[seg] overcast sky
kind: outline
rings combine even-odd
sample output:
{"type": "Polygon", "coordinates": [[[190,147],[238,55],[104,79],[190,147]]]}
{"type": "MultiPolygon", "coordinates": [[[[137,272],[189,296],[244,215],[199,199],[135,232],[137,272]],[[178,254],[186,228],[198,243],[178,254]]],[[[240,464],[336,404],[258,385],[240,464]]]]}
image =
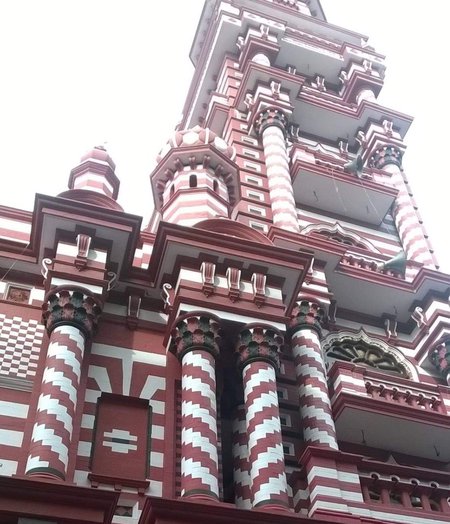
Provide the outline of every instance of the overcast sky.
{"type": "MultiPolygon", "coordinates": [[[[148,177],[155,164],[155,157],[178,121],[192,73],[188,53],[204,0],[174,0],[162,2],[143,0],[9,0],[0,2],[0,62],[1,72],[0,95],[0,167],[4,190],[0,198],[0,204],[32,210],[35,192],[56,195],[66,189],[69,172],[85,151],[95,145],[104,143],[117,165],[116,173],[121,180],[120,202],[126,211],[142,215],[147,219],[153,206],[148,177]]],[[[388,56],[385,86],[378,100],[389,107],[414,116],[415,121],[407,137],[408,150],[404,159],[404,166],[427,227],[443,268],[450,272],[450,244],[448,240],[449,172],[446,138],[450,112],[446,80],[448,65],[448,23],[450,6],[446,1],[427,3],[417,0],[321,0],[329,22],[367,34],[377,51],[388,56]]]]}

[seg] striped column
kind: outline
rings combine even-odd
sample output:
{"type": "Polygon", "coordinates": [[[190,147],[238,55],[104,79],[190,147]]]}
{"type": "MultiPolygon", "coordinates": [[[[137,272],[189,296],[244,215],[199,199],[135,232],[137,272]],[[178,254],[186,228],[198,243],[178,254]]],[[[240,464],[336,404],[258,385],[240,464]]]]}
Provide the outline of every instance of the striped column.
{"type": "Polygon", "coordinates": [[[82,364],[86,340],[91,337],[101,311],[98,302],[82,290],[72,289],[56,289],[48,297],[43,317],[50,338],[32,435],[26,470],[26,475],[37,475],[65,481],[73,432],[73,421],[76,411],[82,364]]]}
{"type": "Polygon", "coordinates": [[[234,481],[235,503],[238,508],[245,509],[251,509],[250,473],[249,467],[247,434],[246,415],[245,405],[241,405],[237,407],[233,423],[232,451],[233,455],[233,471],[234,481]]]}
{"type": "Polygon", "coordinates": [[[303,433],[305,444],[322,446],[338,450],[334,420],[333,421],[324,362],[319,336],[321,332],[320,324],[323,319],[324,312],[318,305],[307,301],[301,301],[294,310],[290,325],[290,332],[300,404],[300,412],[303,428],[303,433]]]}
{"type": "Polygon", "coordinates": [[[285,138],[287,123],[287,119],[283,112],[275,108],[267,108],[259,114],[255,124],[257,131],[262,137],[266,168],[273,219],[273,224],[278,227],[290,231],[299,232],[299,228],[294,195],[293,190],[289,167],[289,159],[287,151],[285,138]]]}
{"type": "Polygon", "coordinates": [[[182,446],[181,473],[181,497],[215,500],[219,500],[219,475],[216,393],[215,360],[219,353],[219,326],[217,317],[200,313],[190,313],[178,318],[172,337],[173,341],[171,349],[181,361],[182,367],[182,427],[181,442],[182,446]]]}
{"type": "Polygon", "coordinates": [[[244,394],[246,415],[246,427],[248,443],[248,459],[250,467],[250,488],[253,508],[261,508],[273,510],[288,510],[289,506],[280,421],[275,371],[279,369],[279,352],[284,340],[279,332],[268,326],[256,325],[248,325],[239,333],[238,352],[238,363],[243,375],[244,394]]]}
{"type": "Polygon", "coordinates": [[[382,169],[391,174],[391,179],[394,186],[398,191],[398,195],[394,207],[393,216],[399,236],[408,260],[412,260],[434,269],[435,267],[428,243],[426,239],[416,211],[407,187],[402,170],[402,153],[399,149],[392,145],[387,145],[377,150],[369,159],[369,165],[378,169],[382,169]]]}

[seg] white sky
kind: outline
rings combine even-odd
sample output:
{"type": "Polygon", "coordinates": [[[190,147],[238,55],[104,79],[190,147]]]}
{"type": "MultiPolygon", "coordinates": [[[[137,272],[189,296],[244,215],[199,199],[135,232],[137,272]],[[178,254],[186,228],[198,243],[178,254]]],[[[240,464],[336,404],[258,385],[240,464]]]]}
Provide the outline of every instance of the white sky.
{"type": "MultiPolygon", "coordinates": [[[[192,74],[188,53],[204,0],[175,0],[159,2],[152,0],[11,0],[0,2],[0,169],[4,190],[0,198],[0,204],[32,210],[35,192],[54,195],[66,190],[70,170],[88,148],[104,142],[117,166],[116,173],[122,181],[119,201],[127,212],[143,215],[146,223],[153,205],[148,177],[155,164],[155,157],[177,123],[192,74]]],[[[450,110],[446,80],[448,73],[448,26],[450,3],[412,0],[321,0],[329,22],[367,34],[377,51],[387,55],[387,75],[379,101],[389,107],[416,117],[407,138],[408,150],[404,158],[404,166],[427,228],[443,269],[450,271],[450,244],[447,231],[450,177],[445,143],[450,110]]]]}

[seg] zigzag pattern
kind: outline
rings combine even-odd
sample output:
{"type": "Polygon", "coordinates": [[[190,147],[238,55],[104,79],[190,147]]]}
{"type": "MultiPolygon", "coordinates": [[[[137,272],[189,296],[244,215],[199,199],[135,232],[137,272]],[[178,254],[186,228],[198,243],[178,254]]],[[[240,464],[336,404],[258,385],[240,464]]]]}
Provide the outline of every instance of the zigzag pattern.
{"type": "Polygon", "coordinates": [[[287,508],[288,502],[287,484],[285,470],[278,402],[276,387],[275,371],[272,365],[263,361],[250,362],[244,369],[243,375],[246,416],[250,470],[252,502],[253,507],[265,504],[273,504],[287,508]]]}
{"type": "Polygon", "coordinates": [[[335,425],[332,416],[324,363],[321,350],[320,342],[316,333],[312,330],[302,329],[293,336],[292,343],[300,403],[300,413],[303,427],[304,439],[306,443],[323,445],[334,449],[338,449],[336,437],[335,425]]]}
{"type": "Polygon", "coordinates": [[[216,385],[215,378],[214,357],[208,352],[200,350],[194,350],[184,354],[182,362],[182,458],[181,465],[182,497],[200,493],[207,494],[217,499],[219,495],[218,470],[217,429],[216,385]]]}
{"type": "Polygon", "coordinates": [[[72,326],[62,326],[55,328],[51,335],[37,408],[35,424],[33,428],[29,455],[26,470],[26,474],[46,474],[59,477],[64,479],[67,471],[69,449],[72,437],[73,421],[77,404],[77,394],[79,386],[85,341],[83,336],[78,329],[72,326]]]}

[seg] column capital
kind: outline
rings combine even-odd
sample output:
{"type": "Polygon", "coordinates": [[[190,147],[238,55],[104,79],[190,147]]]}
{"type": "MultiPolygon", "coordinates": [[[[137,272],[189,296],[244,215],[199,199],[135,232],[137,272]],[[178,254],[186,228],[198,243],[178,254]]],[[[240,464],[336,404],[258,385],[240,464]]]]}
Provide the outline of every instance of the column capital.
{"type": "Polygon", "coordinates": [[[269,363],[274,367],[276,372],[279,372],[280,366],[280,362],[279,355],[284,343],[284,339],[280,332],[271,326],[260,324],[248,324],[240,331],[236,351],[238,355],[238,366],[241,370],[249,363],[255,361],[264,361],[269,363]]]}
{"type": "Polygon", "coordinates": [[[258,136],[261,136],[264,131],[267,127],[273,126],[277,127],[281,129],[286,138],[288,126],[288,118],[283,110],[277,107],[269,106],[271,107],[266,107],[258,112],[255,117],[254,124],[255,130],[258,136]]]}
{"type": "Polygon", "coordinates": [[[181,361],[184,355],[190,351],[197,349],[201,349],[210,353],[217,359],[220,351],[219,346],[221,340],[220,319],[214,315],[206,312],[191,312],[177,318],[172,329],[172,343],[170,349],[181,361]]]}
{"type": "Polygon", "coordinates": [[[326,312],[322,305],[317,302],[313,302],[308,300],[301,300],[294,308],[292,312],[291,318],[288,324],[288,332],[291,337],[297,330],[306,329],[314,329],[321,337],[323,324],[326,318],[326,312]]]}
{"type": "Polygon", "coordinates": [[[440,373],[447,381],[448,385],[450,385],[450,337],[432,347],[429,352],[429,358],[436,368],[440,373]]]}
{"type": "Polygon", "coordinates": [[[102,312],[102,305],[99,299],[87,289],[75,286],[60,286],[49,291],[44,299],[42,319],[49,335],[57,327],[63,325],[72,325],[81,331],[87,339],[91,339],[96,331],[99,318],[102,312]]]}
{"type": "Polygon", "coordinates": [[[382,169],[386,166],[390,164],[397,165],[401,170],[402,166],[402,161],[403,151],[398,147],[392,144],[388,144],[377,148],[370,156],[368,162],[369,167],[378,169],[382,169]]]}

